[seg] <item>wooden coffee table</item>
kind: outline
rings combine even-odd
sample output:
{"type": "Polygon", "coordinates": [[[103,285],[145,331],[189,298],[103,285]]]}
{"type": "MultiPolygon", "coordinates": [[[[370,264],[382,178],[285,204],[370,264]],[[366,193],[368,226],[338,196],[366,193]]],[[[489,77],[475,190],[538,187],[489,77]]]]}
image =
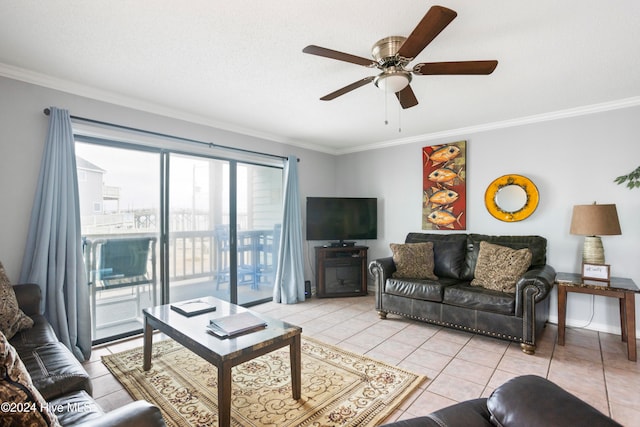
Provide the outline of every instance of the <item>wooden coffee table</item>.
{"type": "Polygon", "coordinates": [[[171,309],[170,304],[143,309],[144,326],[143,370],[148,371],[151,366],[152,340],[154,328],[161,331],[218,368],[218,392],[219,426],[230,426],[231,418],[231,390],[232,384],[231,371],[232,367],[285,346],[290,346],[290,357],[293,399],[299,400],[301,396],[301,328],[253,311],[252,313],[266,321],[267,328],[230,338],[221,339],[207,332],[206,327],[210,319],[221,317],[250,310],[213,297],[202,298],[216,307],[216,311],[190,317],[185,316],[171,309]]]}

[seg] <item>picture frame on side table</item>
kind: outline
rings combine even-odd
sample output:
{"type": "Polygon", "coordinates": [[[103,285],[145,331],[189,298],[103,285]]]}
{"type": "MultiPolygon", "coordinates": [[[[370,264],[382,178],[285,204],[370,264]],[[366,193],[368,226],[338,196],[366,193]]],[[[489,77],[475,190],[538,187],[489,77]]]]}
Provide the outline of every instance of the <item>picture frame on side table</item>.
{"type": "Polygon", "coordinates": [[[598,264],[582,263],[582,280],[593,280],[603,282],[610,282],[610,265],[606,264],[598,264]]]}

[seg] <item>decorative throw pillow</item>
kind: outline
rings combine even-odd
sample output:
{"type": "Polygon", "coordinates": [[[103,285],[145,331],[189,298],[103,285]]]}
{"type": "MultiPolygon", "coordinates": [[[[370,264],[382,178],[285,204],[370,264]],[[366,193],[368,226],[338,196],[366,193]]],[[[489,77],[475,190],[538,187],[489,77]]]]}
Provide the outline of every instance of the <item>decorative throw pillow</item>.
{"type": "Polygon", "coordinates": [[[389,244],[393,254],[393,260],[396,266],[396,271],[391,275],[395,278],[431,279],[436,281],[438,278],[434,273],[434,263],[433,242],[422,242],[424,243],[389,244]]]}
{"type": "Polygon", "coordinates": [[[511,248],[482,241],[480,247],[474,274],[474,278],[471,283],[472,286],[480,286],[489,289],[505,292],[515,293],[516,283],[520,278],[528,269],[531,264],[532,254],[530,250],[526,248],[517,250],[511,248]]]}
{"type": "Polygon", "coordinates": [[[33,320],[24,314],[20,309],[12,286],[1,262],[0,265],[0,331],[10,340],[18,331],[29,328],[33,326],[33,320]]]}
{"type": "Polygon", "coordinates": [[[14,347],[10,344],[5,336],[0,331],[0,400],[4,406],[0,414],[0,425],[19,426],[60,426],[58,419],[53,412],[49,410],[47,403],[39,392],[33,385],[30,375],[18,355],[14,347]]]}

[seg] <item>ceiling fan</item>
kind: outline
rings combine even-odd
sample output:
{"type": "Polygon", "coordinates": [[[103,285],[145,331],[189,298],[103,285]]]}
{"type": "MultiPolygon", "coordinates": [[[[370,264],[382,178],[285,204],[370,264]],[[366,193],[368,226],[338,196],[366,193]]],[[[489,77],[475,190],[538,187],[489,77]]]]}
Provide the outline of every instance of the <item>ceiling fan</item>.
{"type": "Polygon", "coordinates": [[[419,104],[415,95],[409,84],[413,75],[484,75],[491,74],[497,66],[498,61],[494,60],[443,62],[418,63],[411,69],[407,69],[407,65],[458,15],[455,11],[441,6],[432,6],[408,37],[392,36],[381,39],[372,47],[373,60],[313,45],[309,45],[302,50],[306,53],[321,56],[381,70],[380,74],[364,78],[326,95],[319,99],[324,100],[332,100],[353,90],[372,82],[378,87],[395,93],[402,107],[406,109],[419,104]]]}

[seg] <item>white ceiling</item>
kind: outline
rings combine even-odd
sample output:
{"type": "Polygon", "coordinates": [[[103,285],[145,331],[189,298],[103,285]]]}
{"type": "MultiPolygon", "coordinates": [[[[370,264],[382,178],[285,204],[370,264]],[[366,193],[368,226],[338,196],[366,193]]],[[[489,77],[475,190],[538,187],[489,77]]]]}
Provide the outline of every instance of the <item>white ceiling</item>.
{"type": "Polygon", "coordinates": [[[368,58],[372,44],[389,35],[407,36],[434,2],[414,0],[275,0],[269,1],[173,0],[0,0],[0,74],[85,96],[208,125],[331,153],[342,153],[461,132],[630,105],[640,105],[640,2],[636,0],[539,0],[535,1],[489,0],[483,1],[445,0],[437,4],[456,10],[458,16],[413,62],[497,59],[500,65],[490,76],[416,76],[411,83],[420,105],[401,111],[393,95],[385,102],[385,94],[371,83],[332,101],[319,101],[320,97],[364,77],[376,74],[374,69],[302,53],[309,43],[368,58]]]}

